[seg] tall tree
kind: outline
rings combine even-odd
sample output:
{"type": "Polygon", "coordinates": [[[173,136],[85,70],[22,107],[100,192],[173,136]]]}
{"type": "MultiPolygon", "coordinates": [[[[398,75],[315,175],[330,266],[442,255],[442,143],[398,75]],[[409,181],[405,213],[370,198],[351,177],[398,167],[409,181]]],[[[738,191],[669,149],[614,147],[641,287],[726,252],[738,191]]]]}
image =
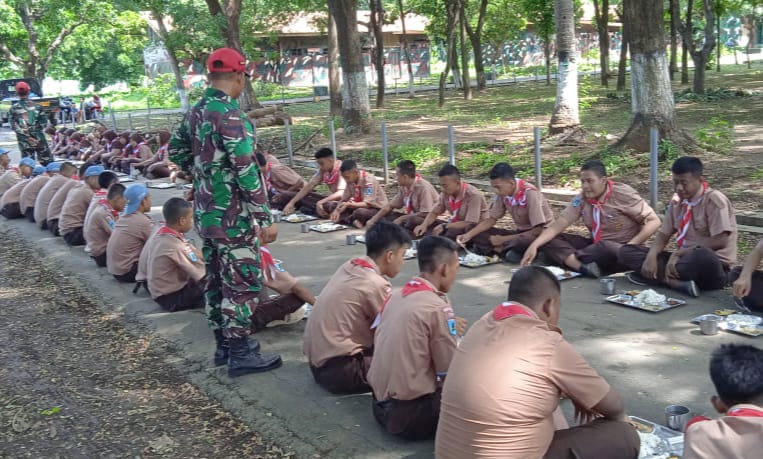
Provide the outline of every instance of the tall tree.
{"type": "MultiPolygon", "coordinates": [[[[628,38],[627,33],[628,31],[626,27],[623,27],[621,33],[621,46],[619,59],[618,72],[617,85],[616,87],[617,91],[625,91],[626,83],[627,60],[629,49],[628,38]]],[[[617,13],[620,23],[624,23],[622,5],[619,6],[621,7],[617,9],[617,13]]]]}
{"type": "Polygon", "coordinates": [[[693,17],[694,0],[687,0],[687,11],[685,21],[686,21],[684,26],[679,28],[682,39],[682,63],[681,84],[689,84],[688,58],[690,45],[686,41],[686,30],[693,37],[694,32],[693,17]]]}
{"type": "Polygon", "coordinates": [[[551,74],[551,38],[554,32],[554,2],[546,0],[519,0],[519,7],[529,21],[533,23],[536,34],[541,38],[544,47],[544,51],[546,74],[546,84],[550,86],[551,74]]]}
{"type": "Polygon", "coordinates": [[[678,128],[666,54],[666,46],[664,22],[664,0],[624,0],[624,24],[631,54],[631,73],[632,119],[631,126],[616,146],[632,148],[637,151],[649,151],[650,128],[658,128],[661,138],[670,139],[679,145],[691,144],[691,140],[678,128]]]}
{"type": "Polygon", "coordinates": [[[680,28],[681,17],[680,12],[680,0],[669,0],[670,4],[670,47],[671,51],[670,64],[670,77],[671,81],[674,80],[675,74],[677,72],[678,32],[680,28]]]}
{"type": "Polygon", "coordinates": [[[460,11],[459,15],[460,25],[460,35],[462,76],[464,96],[464,100],[472,100],[472,91],[469,73],[469,53],[467,43],[466,21],[467,22],[465,11],[465,0],[460,0],[460,11]]]}
{"type": "MultiPolygon", "coordinates": [[[[472,45],[477,82],[478,89],[484,89],[486,85],[483,51],[482,43],[486,19],[488,0],[480,0],[477,16],[476,26],[473,27],[470,20],[465,20],[465,27],[472,45]]],[[[464,0],[464,14],[468,16],[468,6],[464,0]]]]}
{"type": "Polygon", "coordinates": [[[361,49],[360,37],[357,25],[357,0],[328,0],[330,10],[336,21],[340,57],[343,80],[343,109],[342,113],[345,132],[349,133],[368,132],[370,128],[370,111],[368,91],[361,49]]]}
{"type": "Polygon", "coordinates": [[[382,108],[384,105],[384,99],[386,86],[385,82],[384,61],[384,38],[382,29],[385,17],[385,12],[382,0],[369,0],[370,12],[370,28],[374,38],[373,59],[377,75],[377,87],[376,108],[382,108]]]}
{"type": "Polygon", "coordinates": [[[339,65],[339,56],[336,20],[329,8],[328,35],[328,65],[330,112],[331,116],[342,116],[342,95],[340,74],[339,65]]]}
{"type": "Polygon", "coordinates": [[[608,88],[609,74],[609,52],[610,48],[609,25],[609,0],[593,0],[594,11],[599,39],[600,62],[601,74],[601,85],[608,88]]]}
{"type": "Polygon", "coordinates": [[[575,28],[574,5],[573,0],[555,0],[556,36],[556,44],[558,60],[558,70],[556,100],[552,116],[549,125],[551,135],[565,133],[580,128],[579,113],[577,59],[575,43],[575,28]]]}
{"type": "Polygon", "coordinates": [[[94,23],[107,20],[113,11],[109,2],[96,0],[2,0],[7,17],[1,18],[4,25],[0,30],[0,53],[6,60],[20,69],[25,77],[34,77],[41,81],[44,79],[56,55],[64,44],[78,28],[89,22],[94,23]]]}
{"type": "Polygon", "coordinates": [[[174,78],[176,91],[180,100],[181,108],[185,111],[190,110],[190,104],[187,91],[186,92],[182,71],[181,73],[177,50],[174,45],[170,40],[170,35],[167,25],[168,19],[168,14],[164,9],[164,2],[156,1],[151,1],[148,7],[154,23],[153,25],[155,33],[166,49],[168,58],[174,78]]]}
{"type": "Polygon", "coordinates": [[[405,18],[406,14],[403,5],[403,0],[397,0],[398,11],[402,30],[401,41],[403,52],[403,56],[407,64],[407,70],[409,78],[409,98],[414,98],[415,94],[414,83],[415,85],[413,68],[412,67],[410,46],[408,41],[405,18]]]}
{"type": "Polygon", "coordinates": [[[445,85],[449,70],[454,70],[453,78],[455,82],[458,78],[456,73],[457,69],[456,36],[456,32],[460,24],[460,0],[445,0],[446,14],[447,18],[446,31],[447,62],[444,71],[441,73],[439,83],[439,107],[443,107],[445,100],[445,85]]]}
{"type": "MultiPolygon", "coordinates": [[[[694,37],[693,28],[684,26],[682,31],[684,46],[686,46],[692,58],[694,65],[693,93],[703,94],[705,89],[705,77],[707,64],[711,54],[716,44],[715,23],[715,8],[712,0],[702,0],[702,17],[704,25],[702,37],[698,40],[694,37]]],[[[692,20],[692,16],[687,13],[687,26],[692,20]]],[[[693,0],[689,0],[689,4],[693,3],[693,0]]]]}

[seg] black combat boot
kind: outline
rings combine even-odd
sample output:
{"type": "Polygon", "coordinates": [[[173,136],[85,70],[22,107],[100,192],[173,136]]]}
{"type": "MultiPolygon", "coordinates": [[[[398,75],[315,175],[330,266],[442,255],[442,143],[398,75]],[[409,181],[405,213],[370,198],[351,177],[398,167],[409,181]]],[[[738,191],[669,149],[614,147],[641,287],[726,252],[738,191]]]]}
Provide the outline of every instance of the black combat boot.
{"type": "MultiPolygon", "coordinates": [[[[224,337],[221,329],[213,330],[216,342],[216,349],[214,355],[214,362],[215,366],[220,366],[228,363],[229,353],[229,344],[228,339],[224,337]]],[[[255,353],[258,353],[260,349],[260,344],[257,339],[248,340],[250,350],[255,353]]]]}
{"type": "Polygon", "coordinates": [[[228,376],[233,377],[254,373],[269,371],[280,367],[282,363],[281,356],[277,354],[269,355],[262,355],[258,352],[253,352],[250,350],[247,337],[228,338],[229,345],[228,376]]]}

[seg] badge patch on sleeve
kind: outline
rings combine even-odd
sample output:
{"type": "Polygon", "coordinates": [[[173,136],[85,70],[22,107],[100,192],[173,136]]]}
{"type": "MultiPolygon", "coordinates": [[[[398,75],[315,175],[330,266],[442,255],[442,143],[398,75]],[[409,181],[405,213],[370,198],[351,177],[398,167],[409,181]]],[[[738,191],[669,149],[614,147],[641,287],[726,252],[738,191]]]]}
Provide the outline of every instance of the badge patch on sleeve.
{"type": "Polygon", "coordinates": [[[577,195],[570,204],[574,207],[580,207],[581,203],[582,203],[582,199],[580,195],[577,195]]]}

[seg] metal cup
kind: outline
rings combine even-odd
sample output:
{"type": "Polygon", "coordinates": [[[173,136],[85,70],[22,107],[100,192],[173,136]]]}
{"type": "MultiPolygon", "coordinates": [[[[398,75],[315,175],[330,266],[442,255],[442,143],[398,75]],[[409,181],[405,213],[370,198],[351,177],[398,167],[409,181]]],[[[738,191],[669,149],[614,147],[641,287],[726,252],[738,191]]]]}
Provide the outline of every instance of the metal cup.
{"type": "Polygon", "coordinates": [[[678,431],[683,432],[690,418],[690,410],[688,407],[680,405],[670,405],[665,408],[666,424],[668,428],[678,431]]]}
{"type": "Polygon", "coordinates": [[[601,278],[600,281],[600,293],[606,295],[612,295],[615,293],[616,285],[616,280],[612,278],[601,278]]]}
{"type": "Polygon", "coordinates": [[[300,231],[303,233],[307,233],[310,231],[309,224],[307,223],[301,223],[300,227],[300,231]]]}
{"type": "Polygon", "coordinates": [[[357,239],[356,235],[352,234],[348,234],[347,236],[346,234],[346,244],[349,245],[355,245],[357,241],[357,239]]]}
{"type": "Polygon", "coordinates": [[[719,319],[716,317],[708,317],[699,322],[700,327],[702,334],[707,335],[716,335],[719,331],[719,319]]]}
{"type": "Polygon", "coordinates": [[[282,216],[283,215],[279,212],[273,212],[272,214],[274,223],[278,223],[281,222],[282,216]]]}

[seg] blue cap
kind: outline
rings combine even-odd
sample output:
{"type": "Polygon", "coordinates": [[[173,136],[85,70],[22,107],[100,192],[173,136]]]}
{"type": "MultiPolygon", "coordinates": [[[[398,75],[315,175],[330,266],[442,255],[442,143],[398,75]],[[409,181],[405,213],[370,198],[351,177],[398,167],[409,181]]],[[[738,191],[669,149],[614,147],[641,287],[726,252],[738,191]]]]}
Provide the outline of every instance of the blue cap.
{"type": "Polygon", "coordinates": [[[46,167],[41,165],[38,165],[34,167],[32,175],[35,176],[41,175],[47,171],[46,167]]]}
{"type": "Polygon", "coordinates": [[[4,149],[5,148],[0,148],[0,156],[3,155],[10,153],[10,150],[4,149]]]}
{"type": "Polygon", "coordinates": [[[99,165],[92,165],[87,168],[85,172],[85,178],[89,177],[98,176],[105,170],[103,166],[99,165]]]}
{"type": "Polygon", "coordinates": [[[34,169],[35,165],[36,165],[35,160],[29,157],[23,157],[19,163],[19,166],[27,166],[33,169],[34,169]]]}
{"type": "Polygon", "coordinates": [[[46,168],[47,172],[59,172],[61,168],[62,164],[62,162],[58,161],[56,162],[52,162],[48,164],[46,168]]]}
{"type": "Polygon", "coordinates": [[[128,215],[135,213],[137,211],[140,204],[147,195],[148,191],[147,187],[141,183],[135,183],[137,184],[132,184],[127,187],[123,195],[127,202],[123,214],[128,215]]]}

